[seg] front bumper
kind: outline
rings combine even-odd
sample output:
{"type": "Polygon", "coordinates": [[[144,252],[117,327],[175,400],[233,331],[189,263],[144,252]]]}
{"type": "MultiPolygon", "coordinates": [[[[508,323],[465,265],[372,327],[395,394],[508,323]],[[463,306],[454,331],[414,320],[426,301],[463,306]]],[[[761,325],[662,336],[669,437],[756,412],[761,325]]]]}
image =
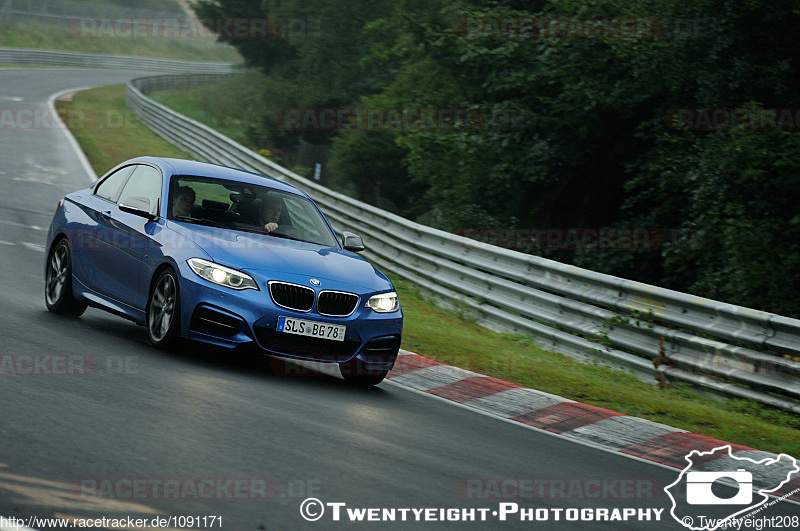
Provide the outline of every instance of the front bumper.
{"type": "Polygon", "coordinates": [[[357,358],[375,370],[391,370],[401,343],[403,319],[402,310],[381,315],[363,305],[370,294],[364,294],[352,315],[345,317],[328,317],[312,312],[300,312],[280,307],[274,304],[267,289],[238,291],[216,286],[196,276],[186,265],[181,270],[181,312],[182,336],[189,339],[230,348],[250,343],[266,354],[318,362],[341,363],[357,358]],[[276,331],[279,316],[347,326],[344,342],[296,335],[276,331]]]}

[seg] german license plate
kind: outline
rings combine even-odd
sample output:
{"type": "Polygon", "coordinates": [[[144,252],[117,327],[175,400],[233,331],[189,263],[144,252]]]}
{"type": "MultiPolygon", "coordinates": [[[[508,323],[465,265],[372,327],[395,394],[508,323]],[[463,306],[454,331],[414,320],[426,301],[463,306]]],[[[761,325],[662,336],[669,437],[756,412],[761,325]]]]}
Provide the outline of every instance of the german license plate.
{"type": "Polygon", "coordinates": [[[284,316],[280,316],[277,325],[277,331],[285,333],[313,337],[338,341],[344,341],[345,338],[346,326],[299,319],[284,316]]]}

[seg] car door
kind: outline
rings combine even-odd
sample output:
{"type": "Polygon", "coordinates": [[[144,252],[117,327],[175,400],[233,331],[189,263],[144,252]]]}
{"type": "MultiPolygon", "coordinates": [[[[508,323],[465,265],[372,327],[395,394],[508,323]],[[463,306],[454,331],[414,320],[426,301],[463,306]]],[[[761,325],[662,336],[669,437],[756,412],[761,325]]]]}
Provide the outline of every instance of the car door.
{"type": "Polygon", "coordinates": [[[87,197],[78,205],[83,211],[83,216],[75,216],[71,230],[73,261],[73,273],[76,279],[94,292],[100,292],[97,282],[101,279],[96,275],[97,261],[103,261],[111,250],[104,242],[109,239],[101,234],[101,230],[107,230],[108,225],[107,220],[110,216],[125,183],[135,168],[132,164],[119,169],[105,177],[96,185],[91,196],[87,197]]]}
{"type": "Polygon", "coordinates": [[[160,246],[148,235],[153,233],[152,226],[155,222],[144,217],[121,210],[120,205],[147,205],[151,214],[157,214],[160,206],[162,186],[162,174],[156,167],[140,163],[135,168],[122,189],[116,202],[111,208],[110,216],[101,216],[100,223],[102,228],[98,233],[102,239],[101,246],[109,252],[99,253],[96,262],[95,277],[102,293],[129,307],[144,309],[148,293],[141,293],[140,283],[144,270],[152,267],[152,259],[149,255],[160,246]]]}

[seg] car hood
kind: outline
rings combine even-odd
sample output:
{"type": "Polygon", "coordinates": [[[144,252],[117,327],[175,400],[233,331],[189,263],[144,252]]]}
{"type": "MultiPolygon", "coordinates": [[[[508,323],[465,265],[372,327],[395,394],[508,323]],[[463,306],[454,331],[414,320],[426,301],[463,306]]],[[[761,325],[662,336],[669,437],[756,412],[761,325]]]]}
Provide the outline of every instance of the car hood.
{"type": "Polygon", "coordinates": [[[360,287],[373,291],[391,289],[391,283],[365,259],[350,252],[340,249],[266,235],[199,225],[192,225],[170,222],[168,227],[193,242],[210,256],[212,260],[220,264],[250,273],[257,272],[269,279],[286,279],[285,275],[312,277],[360,287]]]}

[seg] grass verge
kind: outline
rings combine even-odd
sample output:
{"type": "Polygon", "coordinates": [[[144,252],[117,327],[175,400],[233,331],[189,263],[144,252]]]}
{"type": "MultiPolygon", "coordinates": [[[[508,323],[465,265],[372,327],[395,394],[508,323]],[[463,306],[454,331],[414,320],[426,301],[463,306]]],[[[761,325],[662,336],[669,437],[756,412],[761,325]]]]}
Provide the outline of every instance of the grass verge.
{"type": "MultiPolygon", "coordinates": [[[[682,385],[661,388],[642,382],[630,375],[601,366],[580,363],[566,356],[538,348],[534,338],[492,332],[461,316],[459,312],[441,308],[426,300],[414,285],[393,277],[404,308],[405,316],[403,347],[432,359],[586,403],[662,423],[707,436],[772,452],[800,456],[800,420],[794,415],[769,408],[753,401],[726,399],[682,385]]],[[[179,150],[156,136],[138,120],[132,119],[124,129],[124,139],[100,127],[71,128],[94,166],[108,168],[128,157],[143,154],[183,156],[179,150]]],[[[113,111],[119,114],[128,113],[124,101],[124,86],[113,86],[77,93],[72,104],[101,113],[113,111]]],[[[68,108],[65,102],[59,102],[59,109],[68,108]]]]}
{"type": "Polygon", "coordinates": [[[152,99],[181,113],[209,126],[239,143],[257,151],[267,146],[256,146],[251,139],[259,125],[258,118],[268,112],[266,106],[271,105],[276,108],[280,106],[279,98],[266,97],[280,91],[270,85],[267,77],[255,70],[246,70],[221,79],[215,83],[182,89],[160,90],[149,95],[152,99]],[[230,94],[236,94],[236,98],[231,98],[230,94]]]}
{"type": "Polygon", "coordinates": [[[134,157],[146,155],[182,158],[191,158],[190,154],[161,139],[137,118],[125,104],[126,90],[125,85],[113,85],[79,92],[73,95],[72,101],[56,101],[56,109],[75,137],[97,174],[101,175],[121,162],[134,157]]]}
{"type": "Polygon", "coordinates": [[[0,22],[0,47],[44,49],[77,52],[164,58],[169,59],[192,61],[226,62],[238,64],[244,60],[232,46],[219,43],[213,39],[169,38],[132,38],[112,37],[107,35],[81,36],[68,29],[67,25],[46,25],[33,23],[17,24],[6,22],[0,22]]]}

